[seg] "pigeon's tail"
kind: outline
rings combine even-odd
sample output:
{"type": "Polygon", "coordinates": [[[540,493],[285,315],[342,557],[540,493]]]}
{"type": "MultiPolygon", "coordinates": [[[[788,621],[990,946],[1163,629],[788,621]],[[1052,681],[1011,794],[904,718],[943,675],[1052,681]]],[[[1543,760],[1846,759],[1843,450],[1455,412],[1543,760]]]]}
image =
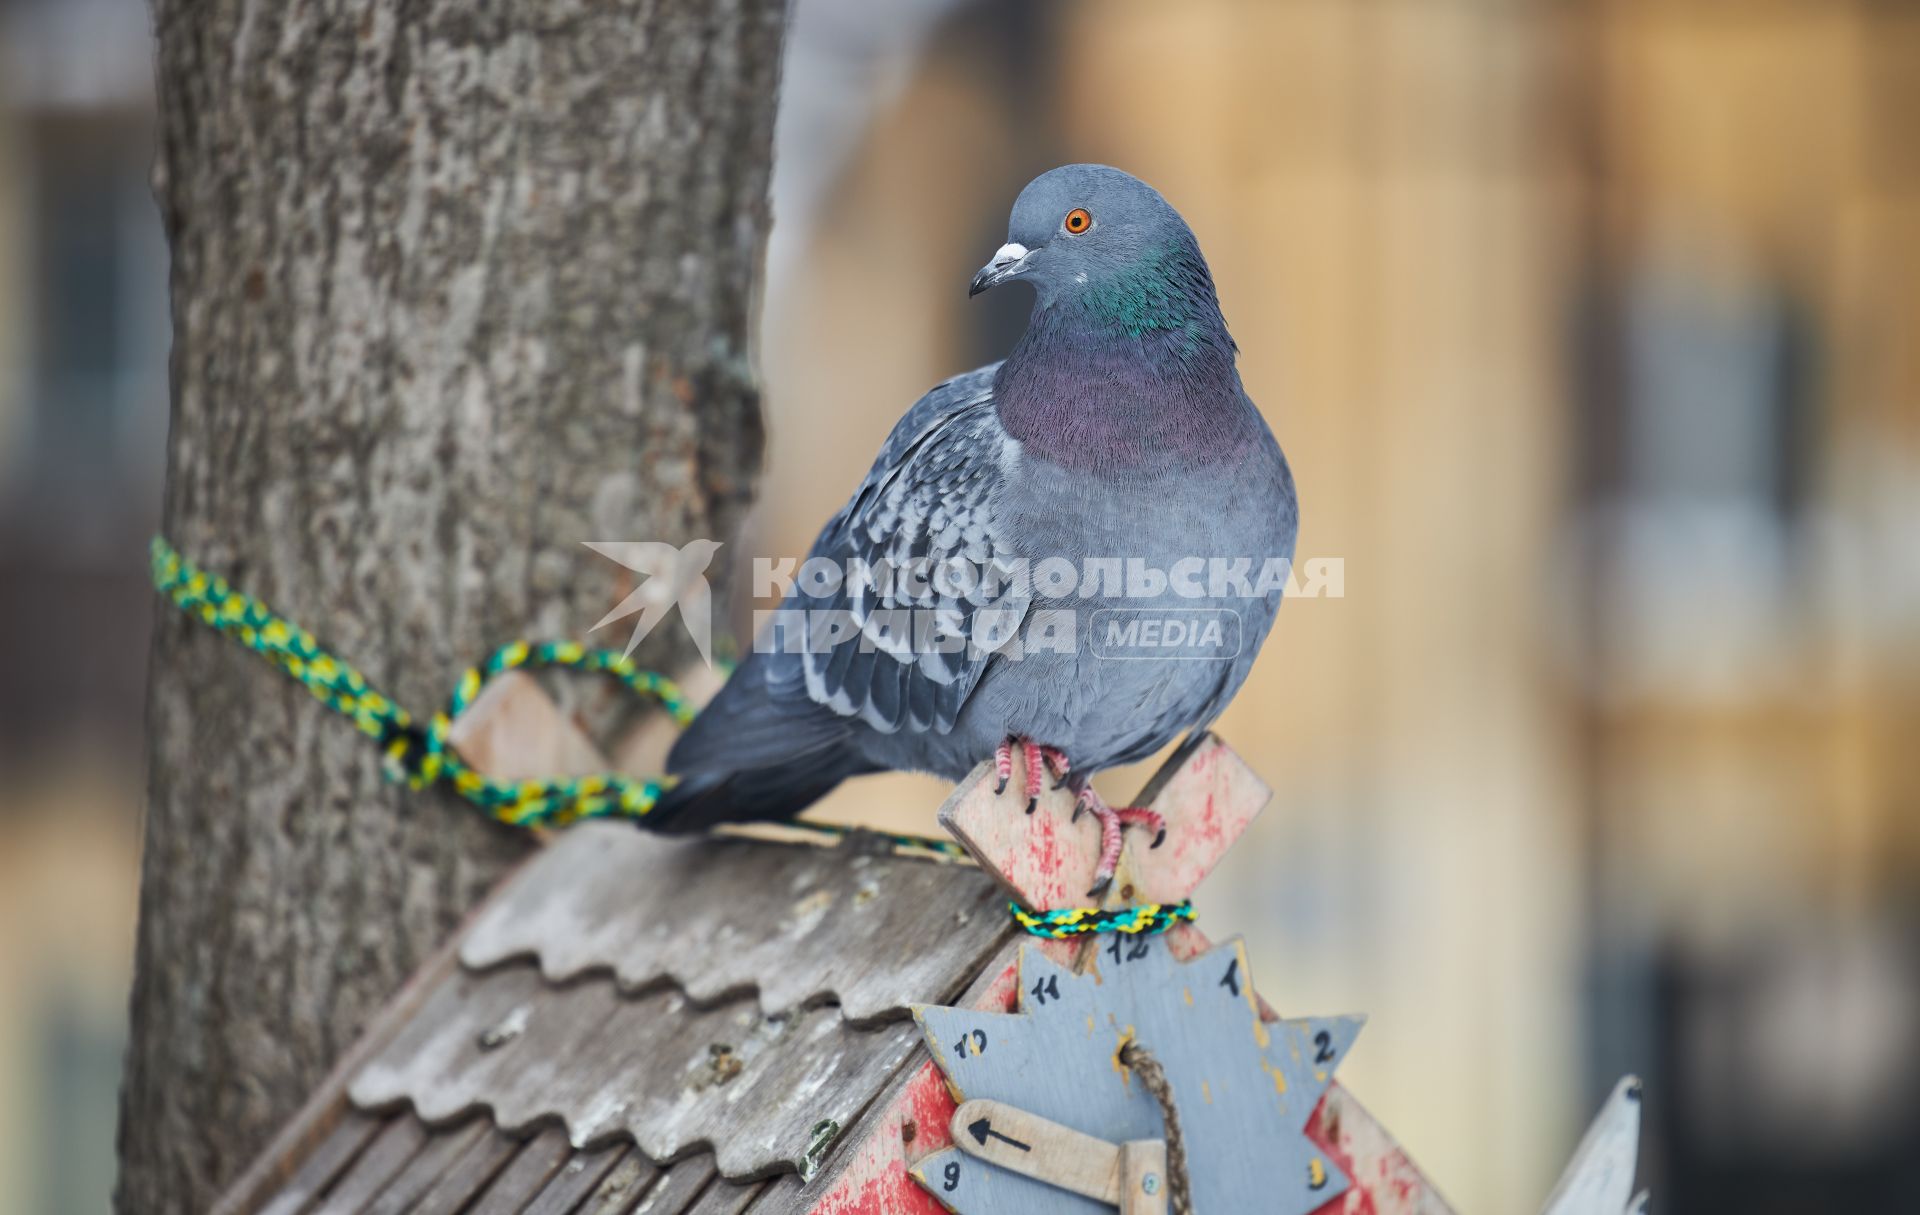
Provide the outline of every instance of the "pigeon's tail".
{"type": "Polygon", "coordinates": [[[723,773],[708,772],[689,774],[667,791],[645,820],[646,827],[670,834],[694,832],[727,822],[780,821],[792,819],[848,777],[878,770],[875,766],[836,748],[809,753],[777,766],[744,769],[723,773]]]}
{"type": "Polygon", "coordinates": [[[670,753],[667,767],[679,779],[645,818],[647,827],[667,833],[695,832],[726,822],[784,820],[793,818],[848,777],[880,769],[855,753],[849,721],[801,697],[784,697],[778,705],[770,693],[769,672],[757,653],[741,665],[714,699],[692,722],[670,753]]]}

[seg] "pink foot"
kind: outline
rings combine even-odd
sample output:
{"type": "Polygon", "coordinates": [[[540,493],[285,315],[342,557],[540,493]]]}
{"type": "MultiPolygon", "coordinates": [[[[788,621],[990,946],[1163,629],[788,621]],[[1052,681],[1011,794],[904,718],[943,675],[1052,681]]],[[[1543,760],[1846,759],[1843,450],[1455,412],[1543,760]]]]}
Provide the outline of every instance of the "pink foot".
{"type": "Polygon", "coordinates": [[[1059,788],[1065,784],[1071,770],[1071,764],[1065,752],[1053,747],[1042,745],[1038,748],[1048,768],[1055,776],[1054,787],[1059,788]]]}
{"type": "Polygon", "coordinates": [[[1021,749],[1024,768],[1024,790],[1027,796],[1026,813],[1031,814],[1035,811],[1042,786],[1044,769],[1052,769],[1056,778],[1056,789],[1064,781],[1071,767],[1065,753],[1056,748],[1037,744],[1027,737],[1010,735],[1001,741],[996,748],[994,760],[998,781],[995,788],[995,795],[1003,793],[1010,782],[1012,774],[1012,753],[1016,746],[1021,749]]]}
{"type": "Polygon", "coordinates": [[[1130,807],[1117,810],[1122,827],[1145,826],[1154,834],[1153,842],[1150,847],[1157,849],[1165,842],[1166,828],[1164,816],[1157,811],[1142,807],[1130,807]]]}
{"type": "Polygon", "coordinates": [[[1093,814],[1100,823],[1102,838],[1101,851],[1089,897],[1099,897],[1108,889],[1114,877],[1121,851],[1123,827],[1144,826],[1156,832],[1152,847],[1158,848],[1165,840],[1165,820],[1159,812],[1141,807],[1109,808],[1090,783],[1082,786],[1078,794],[1074,816],[1075,820],[1083,811],[1093,814]]]}

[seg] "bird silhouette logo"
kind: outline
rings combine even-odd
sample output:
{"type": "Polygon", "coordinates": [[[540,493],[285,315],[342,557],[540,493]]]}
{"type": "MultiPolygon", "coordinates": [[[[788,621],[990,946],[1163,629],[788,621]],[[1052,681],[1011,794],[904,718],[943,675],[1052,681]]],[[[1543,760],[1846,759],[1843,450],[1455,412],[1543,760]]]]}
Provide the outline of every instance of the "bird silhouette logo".
{"type": "Polygon", "coordinates": [[[636,612],[640,613],[623,653],[629,657],[637,646],[677,605],[687,631],[703,659],[711,668],[711,591],[704,574],[722,543],[698,538],[681,547],[658,541],[622,542],[584,542],[588,548],[644,576],[644,580],[618,604],[589,629],[589,633],[636,612]]]}

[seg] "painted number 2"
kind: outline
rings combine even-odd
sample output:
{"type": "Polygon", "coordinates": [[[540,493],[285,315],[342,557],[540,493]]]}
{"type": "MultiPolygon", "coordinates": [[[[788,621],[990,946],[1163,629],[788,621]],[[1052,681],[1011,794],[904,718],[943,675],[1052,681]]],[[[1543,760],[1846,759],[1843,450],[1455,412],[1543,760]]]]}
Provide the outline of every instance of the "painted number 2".
{"type": "Polygon", "coordinates": [[[1147,956],[1149,947],[1147,941],[1136,938],[1130,939],[1115,933],[1106,951],[1116,964],[1126,961],[1140,960],[1147,956]]]}

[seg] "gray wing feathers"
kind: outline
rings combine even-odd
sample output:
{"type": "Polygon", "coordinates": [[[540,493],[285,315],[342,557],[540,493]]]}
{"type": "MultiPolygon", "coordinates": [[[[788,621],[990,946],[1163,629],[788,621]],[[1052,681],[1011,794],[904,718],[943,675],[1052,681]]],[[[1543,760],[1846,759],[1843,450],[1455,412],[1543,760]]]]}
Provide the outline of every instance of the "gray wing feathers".
{"type": "Polygon", "coordinates": [[[1005,436],[992,404],[992,367],[944,383],[924,397],[895,427],[873,468],[846,507],[824,529],[811,555],[871,572],[871,577],[847,579],[834,594],[812,597],[797,589],[786,606],[838,614],[854,632],[836,644],[813,647],[798,657],[807,698],[843,717],[857,718],[881,733],[949,731],[994,653],[974,643],[977,612],[983,608],[1023,616],[1030,596],[1008,578],[977,577],[988,566],[1008,574],[1013,558],[993,512],[1001,477],[1005,436]]]}
{"type": "Polygon", "coordinates": [[[814,546],[814,555],[870,572],[866,578],[851,578],[833,595],[800,598],[809,612],[838,612],[856,634],[802,656],[807,695],[815,702],[881,731],[949,731],[994,653],[975,644],[975,612],[984,607],[1025,613],[1024,589],[978,575],[987,567],[1009,570],[1014,557],[998,528],[993,507],[1006,437],[994,412],[992,376],[975,372],[938,388],[900,422],[864,483],[814,546]]]}
{"type": "MultiPolygon", "coordinates": [[[[861,628],[861,635],[812,653],[789,650],[790,637],[768,634],[772,645],[757,647],[674,745],[668,769],[683,775],[782,765],[842,748],[859,722],[884,730],[949,730],[977,681],[986,656],[971,664],[966,655],[912,654],[910,645],[892,644],[880,613],[899,607],[899,593],[890,599],[871,587],[842,585],[834,596],[810,597],[797,585],[782,605],[784,611],[841,611],[861,628]]],[[[993,366],[947,381],[923,396],[893,428],[871,469],[846,506],[825,525],[810,552],[843,568],[854,557],[871,562],[916,552],[932,554],[961,536],[969,551],[994,551],[988,508],[960,507],[966,521],[940,495],[954,493],[956,503],[986,502],[997,480],[997,467],[975,460],[990,452],[967,453],[990,431],[993,366]]],[[[934,606],[957,629],[969,626],[969,606],[934,606]]]]}

